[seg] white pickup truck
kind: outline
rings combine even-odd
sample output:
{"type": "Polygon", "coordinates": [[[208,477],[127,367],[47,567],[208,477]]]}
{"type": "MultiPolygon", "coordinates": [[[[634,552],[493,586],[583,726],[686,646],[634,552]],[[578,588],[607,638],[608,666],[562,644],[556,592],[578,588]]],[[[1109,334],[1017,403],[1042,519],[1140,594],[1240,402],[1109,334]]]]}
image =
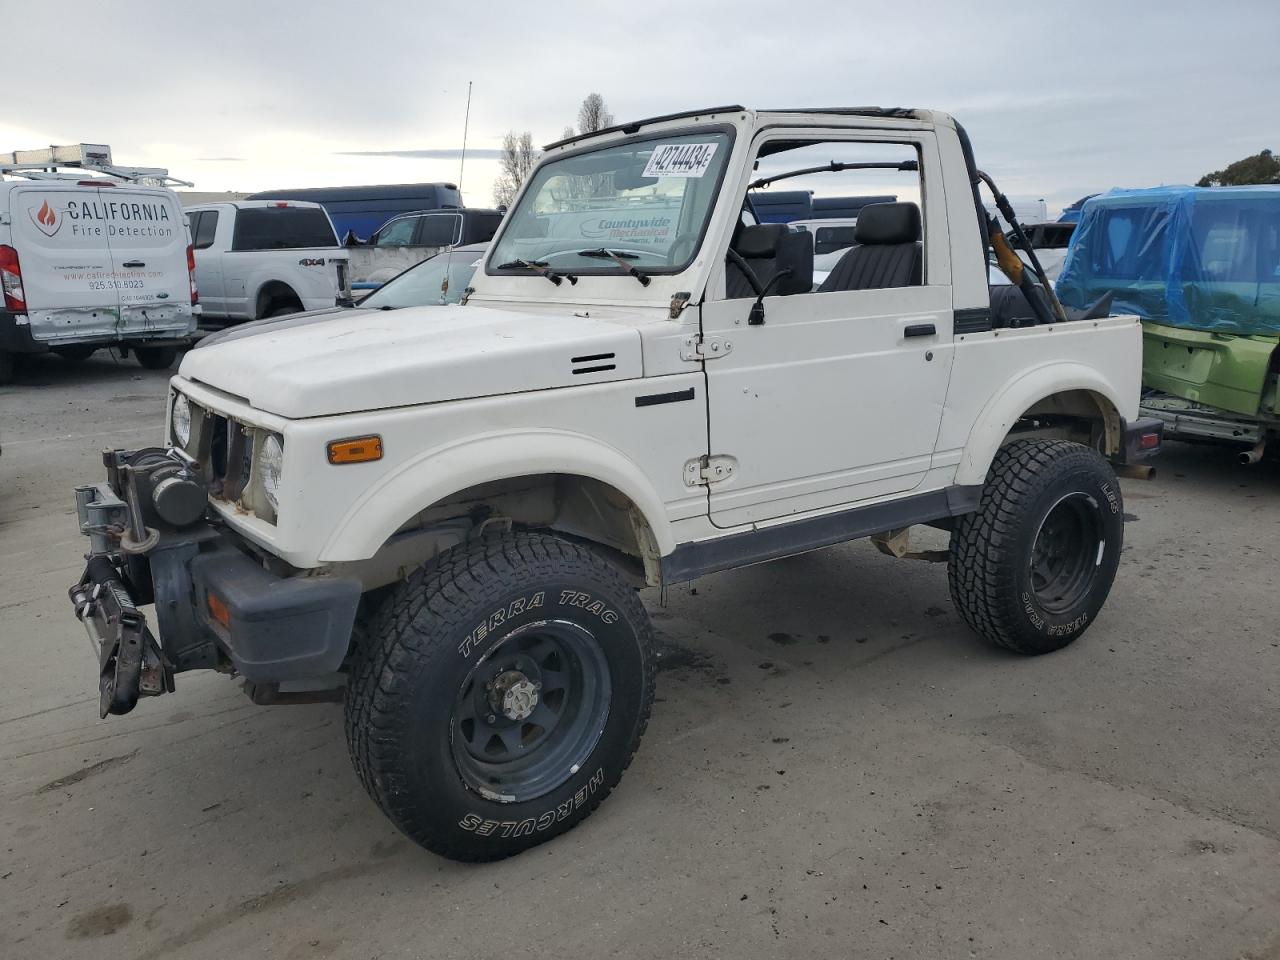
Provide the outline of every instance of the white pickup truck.
{"type": "Polygon", "coordinates": [[[501,859],[564,832],[590,813],[618,783],[645,729],[656,682],[652,626],[636,592],[870,535],[891,553],[906,554],[907,527],[925,523],[950,531],[949,584],[958,612],[977,633],[1022,654],[1043,654],[1071,643],[1098,619],[1121,557],[1123,509],[1113,463],[1127,466],[1160,448],[1160,424],[1137,420],[1142,332],[1134,316],[1087,317],[1014,326],[991,308],[977,170],[963,129],[947,115],[920,110],[755,111],[732,105],[631,123],[548,146],[458,305],[275,320],[239,328],[188,354],[173,381],[163,447],[107,453],[108,481],[76,488],[81,528],[91,539],[85,574],[70,590],[75,611],[98,648],[102,713],[126,713],[141,696],[172,691],[175,672],[206,667],[240,675],[256,702],[344,696],[351,757],[368,792],[398,828],[425,847],[461,861],[501,859]],[[814,292],[810,235],[743,221],[756,161],[806,146],[852,142],[906,146],[925,201],[864,207],[855,243],[814,292]],[[137,607],[155,601],[158,637],[137,607]]]}
{"type": "Polygon", "coordinates": [[[144,368],[168,368],[196,326],[195,295],[187,230],[176,194],[169,188],[130,181],[129,177],[168,180],[165,170],[130,170],[111,166],[109,147],[78,144],[0,156],[0,279],[4,283],[0,313],[0,384],[10,381],[17,356],[51,351],[77,362],[108,346],[132,350],[144,368]]]}
{"type": "Polygon", "coordinates": [[[350,301],[347,250],[339,245],[330,217],[320,204],[302,201],[244,200],[187,207],[194,252],[195,280],[200,293],[203,321],[224,324],[324,308],[350,301]]]}

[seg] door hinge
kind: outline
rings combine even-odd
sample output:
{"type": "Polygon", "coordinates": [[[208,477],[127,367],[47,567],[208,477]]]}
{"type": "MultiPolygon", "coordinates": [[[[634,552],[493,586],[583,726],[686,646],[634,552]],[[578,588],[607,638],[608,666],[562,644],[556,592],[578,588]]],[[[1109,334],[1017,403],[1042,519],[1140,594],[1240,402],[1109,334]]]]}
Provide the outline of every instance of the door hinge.
{"type": "Polygon", "coordinates": [[[12,224],[11,217],[9,213],[0,213],[0,225],[4,225],[7,226],[12,224]]]}
{"type": "Polygon", "coordinates": [[[684,477],[686,485],[692,487],[717,483],[730,479],[736,472],[737,462],[734,457],[725,455],[703,456],[687,461],[684,467],[684,477]]]}
{"type": "Polygon", "coordinates": [[[673,320],[678,319],[690,300],[691,296],[690,292],[676,292],[671,298],[669,305],[669,318],[673,320]]]}
{"type": "Polygon", "coordinates": [[[682,359],[692,361],[703,361],[712,360],[727,355],[732,349],[731,341],[717,337],[705,337],[691,336],[682,341],[680,355],[682,359]]]}

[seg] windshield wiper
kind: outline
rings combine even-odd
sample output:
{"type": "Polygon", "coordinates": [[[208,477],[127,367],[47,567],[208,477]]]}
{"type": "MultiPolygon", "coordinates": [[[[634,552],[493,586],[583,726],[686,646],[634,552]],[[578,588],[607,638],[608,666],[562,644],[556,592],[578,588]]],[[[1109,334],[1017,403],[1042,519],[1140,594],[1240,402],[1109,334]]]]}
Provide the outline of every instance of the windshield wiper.
{"type": "Polygon", "coordinates": [[[558,286],[567,278],[573,286],[578,282],[577,277],[568,273],[558,273],[549,269],[546,263],[542,261],[529,261],[521,259],[517,259],[498,265],[496,269],[502,270],[511,269],[526,269],[545,277],[558,286]]]}
{"type": "Polygon", "coordinates": [[[578,256],[602,259],[611,259],[615,261],[622,271],[638,280],[642,285],[647,287],[652,279],[627,261],[637,259],[639,254],[634,254],[602,248],[578,251],[578,256]]]}

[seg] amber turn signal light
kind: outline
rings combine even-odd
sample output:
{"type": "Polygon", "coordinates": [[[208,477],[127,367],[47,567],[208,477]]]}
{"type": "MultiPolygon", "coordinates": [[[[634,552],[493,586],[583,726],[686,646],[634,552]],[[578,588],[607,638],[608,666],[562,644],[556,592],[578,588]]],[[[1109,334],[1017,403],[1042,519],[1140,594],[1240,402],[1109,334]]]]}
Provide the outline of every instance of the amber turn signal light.
{"type": "Polygon", "coordinates": [[[377,461],[382,458],[382,442],[379,436],[374,435],[329,442],[327,449],[329,463],[334,465],[377,461]]]}
{"type": "Polygon", "coordinates": [[[230,612],[224,601],[211,592],[207,594],[207,604],[209,612],[213,619],[227,629],[230,630],[230,612]]]}

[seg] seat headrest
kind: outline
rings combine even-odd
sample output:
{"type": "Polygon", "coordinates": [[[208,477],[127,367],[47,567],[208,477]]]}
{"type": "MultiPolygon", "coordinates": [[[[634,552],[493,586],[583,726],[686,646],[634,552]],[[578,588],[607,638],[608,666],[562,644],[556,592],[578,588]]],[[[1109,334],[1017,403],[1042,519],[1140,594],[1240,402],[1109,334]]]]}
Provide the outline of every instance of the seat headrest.
{"type": "Polygon", "coordinates": [[[761,259],[774,257],[780,243],[790,230],[785,224],[769,223],[749,226],[743,228],[734,246],[737,253],[746,259],[761,259]]]}
{"type": "Polygon", "coordinates": [[[858,213],[855,231],[856,243],[878,245],[912,243],[919,241],[921,236],[921,219],[919,209],[914,203],[906,202],[868,204],[862,207],[858,213]]]}

